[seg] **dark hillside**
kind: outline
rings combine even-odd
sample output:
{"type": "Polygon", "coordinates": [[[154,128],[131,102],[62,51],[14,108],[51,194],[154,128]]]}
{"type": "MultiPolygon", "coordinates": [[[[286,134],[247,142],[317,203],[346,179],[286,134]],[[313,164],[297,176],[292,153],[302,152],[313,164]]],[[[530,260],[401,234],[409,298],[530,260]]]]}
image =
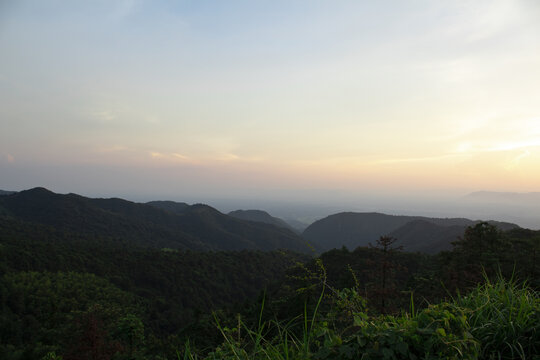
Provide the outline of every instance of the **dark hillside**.
{"type": "Polygon", "coordinates": [[[77,233],[129,240],[136,245],[154,247],[171,247],[185,249],[210,249],[210,247],[203,243],[197,238],[183,232],[175,226],[175,216],[147,205],[142,205],[119,199],[91,199],[74,194],[63,195],[54,193],[44,188],[35,188],[0,198],[0,203],[13,217],[28,222],[34,222],[77,233]]]}
{"type": "Polygon", "coordinates": [[[397,244],[403,246],[403,250],[409,252],[420,252],[430,254],[435,254],[443,251],[452,249],[452,242],[463,236],[466,226],[455,225],[447,226],[442,226],[423,220],[414,220],[393,231],[389,235],[399,240],[397,244]]]}
{"type": "MultiPolygon", "coordinates": [[[[359,246],[366,246],[376,241],[381,235],[391,235],[404,242],[407,246],[408,251],[426,251],[430,253],[435,249],[450,249],[450,242],[454,240],[459,228],[464,229],[479,222],[463,218],[432,218],[420,216],[399,216],[376,213],[360,213],[346,212],[332,215],[317,221],[307,228],[302,235],[306,240],[317,243],[324,250],[345,246],[350,249],[354,249],[359,246]],[[421,223],[415,223],[401,230],[398,230],[412,221],[421,221],[421,223]],[[436,226],[429,226],[424,223],[429,223],[436,226]]],[[[498,227],[503,230],[507,230],[518,227],[516,224],[491,221],[489,223],[498,227]]]]}
{"type": "Polygon", "coordinates": [[[63,195],[54,193],[43,188],[37,188],[10,195],[0,197],[0,209],[8,215],[27,222],[34,222],[73,232],[128,241],[138,246],[199,250],[235,250],[248,249],[259,250],[288,249],[307,253],[310,249],[304,244],[304,240],[291,231],[260,223],[248,222],[232,218],[206,205],[186,206],[182,213],[173,212],[150,205],[131,202],[121,199],[93,199],[73,194],[63,195]]]}
{"type": "Polygon", "coordinates": [[[332,215],[317,221],[309,226],[303,233],[304,238],[317,243],[324,249],[340,248],[343,246],[353,249],[359,246],[367,246],[370,242],[374,242],[379,236],[388,234],[409,222],[412,218],[404,216],[393,216],[377,213],[358,213],[346,212],[332,215]]]}

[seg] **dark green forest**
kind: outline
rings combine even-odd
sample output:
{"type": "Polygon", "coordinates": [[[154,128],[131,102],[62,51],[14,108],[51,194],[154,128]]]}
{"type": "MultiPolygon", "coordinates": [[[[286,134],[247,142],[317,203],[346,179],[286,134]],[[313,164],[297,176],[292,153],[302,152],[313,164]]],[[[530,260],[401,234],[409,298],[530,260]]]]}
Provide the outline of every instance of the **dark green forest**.
{"type": "MultiPolygon", "coordinates": [[[[15,216],[12,208],[5,206],[0,221],[0,359],[358,359],[532,359],[540,352],[540,263],[540,232],[518,228],[501,230],[494,224],[482,222],[467,227],[449,250],[433,254],[404,252],[397,238],[381,234],[368,245],[349,250],[345,247],[308,255],[287,250],[195,250],[182,247],[158,247],[154,241],[144,246],[140,237],[130,242],[130,234],[137,231],[129,227],[106,236],[105,228],[95,231],[97,219],[85,225],[85,231],[77,231],[76,227],[57,226],[61,219],[15,216]]],[[[111,204],[126,204],[111,201],[108,206],[116,221],[120,221],[111,204]]],[[[149,210],[160,219],[173,215],[149,210]]],[[[80,222],[89,221],[89,217],[82,216],[80,222]]],[[[241,233],[241,223],[234,223],[241,233]]]]}
{"type": "Polygon", "coordinates": [[[198,252],[134,247],[129,244],[106,239],[87,237],[40,225],[2,219],[0,223],[0,260],[2,304],[2,358],[37,358],[47,350],[65,349],[74,340],[68,337],[81,316],[89,316],[88,311],[97,311],[104,331],[108,334],[114,333],[111,329],[121,316],[135,316],[144,324],[148,338],[147,345],[161,347],[163,343],[183,347],[183,339],[211,310],[234,304],[240,304],[255,298],[267,283],[283,276],[286,269],[300,261],[306,260],[305,256],[283,251],[198,252]]]}

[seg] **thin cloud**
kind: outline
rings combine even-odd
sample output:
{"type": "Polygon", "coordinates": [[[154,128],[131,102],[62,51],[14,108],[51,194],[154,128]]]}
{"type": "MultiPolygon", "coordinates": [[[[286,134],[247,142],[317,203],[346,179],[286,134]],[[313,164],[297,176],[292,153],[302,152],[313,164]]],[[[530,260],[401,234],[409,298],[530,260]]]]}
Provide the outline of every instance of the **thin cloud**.
{"type": "Polygon", "coordinates": [[[527,150],[526,150],[514,158],[506,167],[507,170],[512,170],[516,168],[520,165],[521,160],[531,155],[531,152],[527,150]]]}
{"type": "Polygon", "coordinates": [[[161,153],[157,152],[151,152],[149,153],[152,158],[161,158],[165,157],[165,155],[161,153]]]}
{"type": "Polygon", "coordinates": [[[260,162],[264,159],[263,158],[254,156],[247,156],[249,157],[242,156],[232,153],[223,153],[213,158],[212,160],[219,162],[224,162],[251,163],[255,163],[260,162]]]}
{"type": "Polygon", "coordinates": [[[120,152],[129,150],[129,148],[125,146],[119,145],[115,145],[111,146],[97,147],[97,152],[103,153],[107,153],[120,152]]]}
{"type": "Polygon", "coordinates": [[[93,114],[93,118],[100,122],[104,123],[108,123],[113,121],[117,119],[118,118],[117,114],[111,111],[98,111],[93,114]]]}
{"type": "Polygon", "coordinates": [[[156,159],[169,161],[176,162],[192,162],[191,158],[185,155],[178,153],[165,153],[154,151],[150,151],[149,154],[151,158],[156,159]]]}
{"type": "Polygon", "coordinates": [[[399,158],[395,158],[383,159],[372,162],[371,164],[385,164],[408,163],[415,163],[430,162],[434,162],[459,157],[464,155],[458,154],[445,154],[445,155],[426,157],[415,157],[399,158]]]}
{"type": "Polygon", "coordinates": [[[186,156],[178,153],[172,153],[171,155],[175,158],[182,160],[189,160],[189,157],[186,156]]]}
{"type": "Polygon", "coordinates": [[[517,142],[503,143],[496,145],[493,147],[487,150],[488,151],[508,151],[526,148],[536,147],[540,147],[540,139],[536,139],[538,140],[533,140],[521,142],[517,142]]]}
{"type": "Polygon", "coordinates": [[[467,142],[458,144],[456,149],[456,153],[475,153],[498,152],[504,152],[537,147],[540,147],[540,139],[532,139],[534,140],[511,142],[503,142],[495,144],[483,145],[474,144],[467,142]]]}

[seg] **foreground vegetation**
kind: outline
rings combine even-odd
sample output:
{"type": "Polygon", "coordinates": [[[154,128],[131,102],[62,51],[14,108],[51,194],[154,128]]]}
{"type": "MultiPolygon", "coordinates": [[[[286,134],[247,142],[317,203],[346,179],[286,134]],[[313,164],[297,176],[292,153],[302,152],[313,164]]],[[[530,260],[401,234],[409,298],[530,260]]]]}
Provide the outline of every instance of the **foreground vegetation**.
{"type": "Polygon", "coordinates": [[[196,355],[188,346],[183,354],[185,359],[326,359],[492,359],[537,359],[540,353],[540,299],[535,291],[500,277],[495,283],[489,281],[477,287],[466,296],[460,296],[452,301],[431,305],[417,312],[411,303],[411,311],[395,316],[391,315],[370,317],[366,312],[365,302],[354,289],[343,289],[333,294],[334,308],[324,316],[318,315],[318,305],[312,315],[305,313],[287,323],[271,322],[261,322],[252,330],[239,320],[237,327],[229,329],[218,325],[224,337],[223,344],[204,357],[196,355]],[[295,322],[301,322],[302,331],[298,333],[294,329],[295,322]]]}

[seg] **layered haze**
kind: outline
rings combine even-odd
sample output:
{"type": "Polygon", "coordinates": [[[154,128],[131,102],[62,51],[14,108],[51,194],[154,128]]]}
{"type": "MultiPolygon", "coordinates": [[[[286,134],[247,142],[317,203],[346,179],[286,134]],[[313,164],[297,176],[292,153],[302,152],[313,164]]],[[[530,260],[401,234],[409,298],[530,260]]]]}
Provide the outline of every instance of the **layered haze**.
{"type": "Polygon", "coordinates": [[[61,193],[74,192],[90,196],[119,196],[135,200],[167,199],[192,202],[207,201],[225,210],[265,207],[277,216],[309,222],[340,210],[391,211],[395,214],[482,217],[513,221],[523,226],[540,227],[535,205],[495,206],[463,197],[478,190],[529,193],[540,191],[540,5],[534,0],[376,2],[270,1],[266,2],[130,1],[7,1],[0,2],[0,189],[21,190],[40,185],[61,193]]]}

